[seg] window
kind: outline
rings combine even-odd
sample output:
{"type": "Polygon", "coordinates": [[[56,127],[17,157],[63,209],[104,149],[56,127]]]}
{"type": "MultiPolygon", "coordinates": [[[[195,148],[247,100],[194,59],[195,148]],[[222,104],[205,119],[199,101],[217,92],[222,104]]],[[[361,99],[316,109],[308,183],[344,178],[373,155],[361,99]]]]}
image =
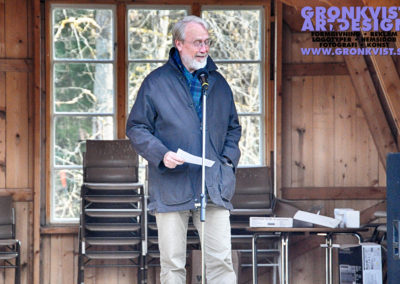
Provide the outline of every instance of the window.
{"type": "MultiPolygon", "coordinates": [[[[50,223],[78,222],[80,210],[80,187],[82,183],[82,165],[86,139],[115,139],[123,136],[118,117],[127,117],[136,97],[137,92],[144,78],[154,69],[166,62],[172,43],[171,28],[183,16],[190,14],[190,6],[147,6],[127,5],[118,10],[117,5],[90,4],[92,5],[49,4],[51,15],[48,65],[49,91],[49,161],[48,168],[50,173],[49,188],[50,223]],[[125,33],[116,33],[120,17],[126,18],[124,25],[125,33]],[[126,98],[126,104],[119,102],[122,93],[126,98]],[[117,54],[117,50],[121,50],[121,43],[127,52],[117,54]],[[117,73],[118,70],[126,70],[125,73],[117,73]],[[126,66],[118,66],[122,61],[126,66]],[[116,77],[125,76],[123,80],[116,77]]],[[[210,52],[220,71],[227,80],[232,88],[243,131],[240,146],[242,153],[240,166],[264,164],[264,154],[265,142],[263,137],[265,120],[264,101],[264,68],[265,52],[263,48],[264,37],[263,8],[242,6],[218,8],[213,6],[203,6],[201,15],[211,25],[211,35],[214,41],[210,52]]],[[[141,159],[140,177],[143,181],[145,160],[141,159]]]]}
{"type": "Polygon", "coordinates": [[[188,14],[188,8],[180,7],[159,9],[161,8],[157,7],[140,8],[132,7],[128,9],[128,42],[127,46],[128,52],[128,113],[133,104],[140,86],[145,77],[153,70],[166,62],[169,56],[169,51],[172,45],[172,35],[171,33],[173,25],[180,19],[188,14]]]}
{"type": "Polygon", "coordinates": [[[240,166],[256,165],[260,165],[264,163],[263,138],[264,117],[263,88],[263,71],[264,53],[262,48],[263,36],[262,30],[263,24],[263,20],[260,8],[242,8],[244,7],[217,9],[210,7],[205,7],[202,12],[202,16],[211,26],[211,33],[215,43],[210,51],[210,55],[217,64],[220,70],[232,88],[242,130],[242,137],[240,141],[240,147],[242,154],[240,161],[240,166]]]}
{"type": "Polygon", "coordinates": [[[79,214],[80,187],[82,183],[82,166],[84,145],[85,139],[113,139],[115,135],[115,91],[114,21],[115,17],[113,8],[101,6],[94,8],[79,7],[75,6],[52,6],[52,36],[51,57],[50,61],[52,93],[51,102],[51,147],[50,151],[51,197],[51,222],[60,222],[77,221],[79,214]]]}

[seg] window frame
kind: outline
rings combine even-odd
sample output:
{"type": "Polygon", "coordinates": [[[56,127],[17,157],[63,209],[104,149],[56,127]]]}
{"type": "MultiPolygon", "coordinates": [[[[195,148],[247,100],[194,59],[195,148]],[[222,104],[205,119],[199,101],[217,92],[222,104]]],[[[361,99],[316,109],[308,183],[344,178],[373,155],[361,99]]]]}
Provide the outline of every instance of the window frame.
{"type": "Polygon", "coordinates": [[[47,194],[47,223],[54,224],[75,224],[79,222],[79,217],[75,218],[56,218],[54,215],[54,207],[55,189],[53,184],[55,171],[63,169],[82,170],[83,166],[57,166],[55,163],[55,148],[54,148],[56,136],[55,127],[55,120],[59,117],[111,117],[113,122],[113,138],[116,139],[118,122],[117,115],[118,111],[117,108],[118,104],[117,97],[118,92],[117,77],[117,71],[118,55],[116,47],[117,37],[117,9],[116,5],[108,4],[97,4],[93,5],[85,4],[72,4],[50,3],[48,10],[49,19],[47,26],[49,31],[47,34],[49,35],[47,59],[48,68],[47,69],[48,92],[47,100],[48,104],[47,108],[48,114],[47,126],[48,124],[47,136],[49,139],[48,147],[47,168],[48,175],[46,184],[48,189],[47,194]],[[53,26],[54,10],[58,8],[83,9],[106,9],[112,11],[113,21],[112,43],[113,45],[113,55],[112,59],[56,59],[54,55],[53,26]],[[55,109],[54,98],[55,90],[54,81],[55,71],[55,63],[66,63],[103,63],[112,64],[113,68],[113,112],[109,113],[93,112],[94,113],[84,112],[57,112],[55,109]]]}

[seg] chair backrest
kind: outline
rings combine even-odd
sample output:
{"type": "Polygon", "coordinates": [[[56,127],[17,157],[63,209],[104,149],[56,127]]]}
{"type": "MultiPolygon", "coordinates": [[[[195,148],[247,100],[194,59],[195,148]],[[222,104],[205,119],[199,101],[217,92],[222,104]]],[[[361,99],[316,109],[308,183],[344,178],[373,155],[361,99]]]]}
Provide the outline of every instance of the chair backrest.
{"type": "Polygon", "coordinates": [[[235,194],[232,199],[232,204],[235,209],[271,209],[274,205],[274,197],[272,184],[271,171],[269,167],[251,167],[247,168],[237,168],[236,173],[236,183],[235,194]]]}
{"type": "Polygon", "coordinates": [[[84,182],[111,182],[115,183],[120,182],[138,182],[138,156],[132,147],[130,141],[125,139],[126,140],[86,140],[86,152],[84,155],[84,182]]]}
{"type": "Polygon", "coordinates": [[[0,196],[0,239],[9,239],[14,238],[14,237],[15,229],[14,231],[15,220],[13,204],[12,196],[0,196]]]}

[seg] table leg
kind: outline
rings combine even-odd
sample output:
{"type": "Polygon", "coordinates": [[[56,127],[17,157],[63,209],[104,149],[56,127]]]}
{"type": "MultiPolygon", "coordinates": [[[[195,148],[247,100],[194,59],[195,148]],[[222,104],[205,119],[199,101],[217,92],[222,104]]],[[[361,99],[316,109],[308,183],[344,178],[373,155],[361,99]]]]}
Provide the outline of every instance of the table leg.
{"type": "Polygon", "coordinates": [[[282,232],[281,237],[281,284],[289,284],[289,268],[288,270],[289,264],[288,250],[289,242],[289,234],[282,232]]]}
{"type": "Polygon", "coordinates": [[[252,241],[252,272],[253,284],[257,284],[258,282],[258,278],[257,261],[257,239],[258,235],[257,234],[253,234],[252,241]]]}
{"type": "Polygon", "coordinates": [[[326,284],[333,284],[333,276],[332,269],[333,271],[332,254],[332,242],[333,244],[332,235],[330,234],[326,234],[325,237],[326,246],[325,247],[326,252],[325,267],[326,284]]]}

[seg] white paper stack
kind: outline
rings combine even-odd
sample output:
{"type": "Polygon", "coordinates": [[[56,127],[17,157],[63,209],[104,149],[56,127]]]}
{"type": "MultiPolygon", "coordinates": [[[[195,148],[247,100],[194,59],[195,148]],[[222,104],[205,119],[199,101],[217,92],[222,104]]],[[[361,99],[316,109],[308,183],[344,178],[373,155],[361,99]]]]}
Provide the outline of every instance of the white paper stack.
{"type": "Polygon", "coordinates": [[[293,218],[275,217],[250,217],[250,227],[272,227],[276,228],[281,227],[279,228],[286,227],[293,227],[293,218]]]}
{"type": "Polygon", "coordinates": [[[341,220],[339,227],[344,228],[356,228],[360,227],[360,211],[352,209],[353,208],[335,208],[334,211],[334,215],[335,219],[337,219],[341,220]]]}
{"type": "Polygon", "coordinates": [[[333,228],[339,227],[338,226],[341,221],[341,220],[336,219],[329,217],[311,213],[309,212],[298,210],[300,211],[297,211],[293,218],[297,220],[308,222],[322,226],[333,228]]]}

